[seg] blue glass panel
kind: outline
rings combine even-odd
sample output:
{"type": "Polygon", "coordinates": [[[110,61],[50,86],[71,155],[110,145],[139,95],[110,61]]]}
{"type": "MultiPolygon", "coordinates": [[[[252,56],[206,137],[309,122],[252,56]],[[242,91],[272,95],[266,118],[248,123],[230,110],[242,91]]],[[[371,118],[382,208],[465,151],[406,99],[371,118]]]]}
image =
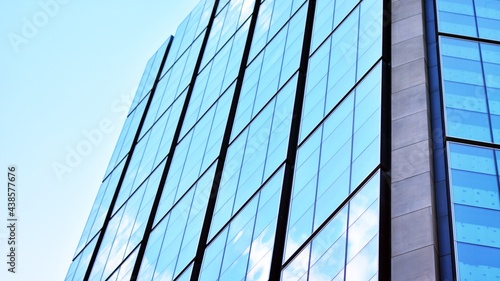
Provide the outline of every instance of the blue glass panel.
{"type": "Polygon", "coordinates": [[[439,3],[439,10],[444,11],[463,14],[470,15],[474,16],[474,10],[473,1],[471,0],[440,0],[439,3]]]}
{"type": "MultiPolygon", "coordinates": [[[[119,281],[130,280],[132,276],[132,271],[136,261],[139,250],[139,248],[137,248],[120,266],[118,269],[113,275],[116,276],[116,280],[119,281]]],[[[114,280],[112,279],[107,279],[110,280],[114,280]]]]}
{"type": "Polygon", "coordinates": [[[336,0],[335,3],[334,28],[335,27],[344,20],[345,17],[349,14],[359,1],[360,0],[348,1],[336,0]]]}
{"type": "Polygon", "coordinates": [[[226,117],[228,113],[233,92],[231,91],[225,93],[203,116],[178,144],[175,151],[175,155],[170,168],[165,185],[156,221],[163,216],[168,209],[173,205],[200,176],[215,159],[219,154],[223,135],[227,120],[226,117]]]}
{"type": "Polygon", "coordinates": [[[311,246],[307,245],[288,266],[284,269],[282,273],[281,280],[285,281],[304,281],[308,280],[308,274],[309,268],[308,264],[310,257],[310,250],[311,246]]]}
{"type": "MultiPolygon", "coordinates": [[[[312,239],[313,240],[304,246],[302,241],[287,237],[287,249],[296,249],[302,246],[302,250],[291,260],[283,271],[281,280],[344,280],[344,272],[347,279],[355,281],[362,280],[377,280],[379,249],[379,203],[380,175],[378,172],[354,195],[350,202],[344,205],[312,239]]],[[[290,253],[284,257],[286,263],[289,258],[290,253]]],[[[305,233],[305,237],[309,237],[310,233],[305,233]]],[[[289,228],[288,236],[291,233],[289,228]]]]}
{"type": "Polygon", "coordinates": [[[116,211],[136,188],[144,181],[149,174],[165,157],[170,148],[173,137],[183,104],[185,95],[176,100],[172,106],[167,110],[137,144],[134,151],[133,155],[123,181],[114,211],[116,211]]]}
{"type": "MultiPolygon", "coordinates": [[[[485,79],[485,83],[487,87],[495,88],[500,89],[500,63],[487,63],[485,60],[483,64],[485,79]]],[[[497,53],[500,55],[500,52],[497,53]]]]}
{"type": "Polygon", "coordinates": [[[168,222],[168,218],[166,218],[152,230],[144,256],[143,260],[141,264],[138,280],[147,280],[149,281],[153,279],[154,274],[158,256],[162,245],[164,232],[168,222]]]}
{"type": "Polygon", "coordinates": [[[477,36],[475,19],[474,14],[474,8],[472,0],[440,0],[438,4],[439,20],[439,27],[440,31],[445,32],[458,34],[472,36],[477,36]]]}
{"type": "Polygon", "coordinates": [[[118,219],[112,219],[109,223],[105,233],[97,255],[96,260],[93,265],[89,280],[99,280],[107,278],[108,276],[104,276],[105,271],[108,260],[110,257],[109,255],[112,249],[113,243],[115,239],[121,221],[120,219],[123,215],[125,208],[121,208],[115,215],[118,219]]]}
{"type": "Polygon", "coordinates": [[[454,208],[455,228],[456,240],[460,242],[475,244],[498,248],[500,251],[500,236],[497,234],[500,233],[500,210],[494,210],[456,204],[455,203],[454,208]]]}
{"type": "Polygon", "coordinates": [[[179,281],[188,281],[190,280],[193,268],[193,263],[182,273],[183,274],[179,276],[174,280],[179,281]]]}
{"type": "Polygon", "coordinates": [[[65,276],[65,281],[76,281],[83,280],[85,274],[87,269],[97,241],[97,237],[95,237],[76,258],[71,264],[66,277],[65,276]]]}
{"type": "Polygon", "coordinates": [[[266,278],[268,276],[274,242],[274,236],[281,192],[282,178],[282,172],[281,176],[277,176],[266,184],[242,209],[237,215],[232,218],[227,226],[209,243],[204,258],[201,271],[200,280],[226,280],[230,281],[235,280],[258,280],[266,278]]]}
{"type": "Polygon", "coordinates": [[[335,7],[335,1],[327,0],[316,0],[316,10],[314,20],[312,36],[311,49],[312,54],[318,47],[326,38],[330,33],[333,29],[334,9],[335,7]]]}
{"type": "Polygon", "coordinates": [[[455,1],[451,0],[438,0],[439,18],[439,29],[442,32],[494,40],[499,40],[500,36],[498,32],[498,27],[500,23],[500,13],[498,12],[500,8],[500,4],[498,1],[480,0],[459,0],[455,1]]]}
{"type": "Polygon", "coordinates": [[[493,140],[496,143],[500,143],[500,115],[495,115],[491,114],[490,117],[492,130],[493,140]]]}
{"type": "Polygon", "coordinates": [[[356,79],[358,80],[369,70],[382,54],[382,29],[383,25],[382,6],[383,5],[382,1],[376,0],[364,0],[361,4],[360,18],[358,39],[357,70],[357,75],[356,79]]]}
{"type": "Polygon", "coordinates": [[[500,1],[482,0],[474,0],[476,12],[478,29],[479,31],[479,37],[489,39],[496,40],[500,40],[500,35],[498,31],[498,27],[500,26],[500,1]]]}
{"type": "Polygon", "coordinates": [[[449,160],[451,169],[455,169],[468,171],[487,174],[496,175],[496,170],[494,156],[493,151],[490,149],[452,143],[451,142],[449,146],[451,152],[449,160]]]}
{"type": "Polygon", "coordinates": [[[330,49],[330,42],[329,42],[322,45],[312,57],[310,58],[309,63],[307,81],[303,105],[303,116],[301,121],[300,134],[300,140],[302,141],[320,121],[325,116],[325,103],[327,84],[328,64],[330,49]]]}
{"type": "Polygon", "coordinates": [[[487,113],[487,105],[484,87],[476,85],[463,83],[460,82],[444,81],[444,90],[446,94],[446,106],[449,108],[459,109],[471,111],[487,113]]]}
{"type": "Polygon", "coordinates": [[[146,96],[140,103],[132,112],[127,118],[123,128],[118,139],[117,144],[114,150],[106,172],[105,177],[110,173],[125,156],[129,152],[134,138],[141,119],[144,112],[145,107],[148,98],[146,96]]]}
{"type": "Polygon", "coordinates": [[[445,11],[439,11],[440,26],[440,30],[444,32],[456,34],[460,34],[470,36],[477,36],[476,25],[474,16],[463,14],[454,13],[445,11]]]}
{"type": "Polygon", "coordinates": [[[129,113],[133,110],[134,110],[137,105],[142,99],[144,97],[143,93],[148,93],[151,89],[152,84],[151,86],[150,84],[149,87],[145,89],[146,83],[150,74],[151,70],[153,64],[157,54],[155,53],[148,61],[140,81],[135,95],[131,105],[130,111],[129,113]]]}
{"type": "MultiPolygon", "coordinates": [[[[163,169],[162,164],[158,169],[154,171],[151,177],[142,185],[131,196],[120,209],[111,219],[109,225],[114,226],[107,228],[103,241],[108,241],[102,244],[98,255],[100,256],[99,267],[102,267],[102,277],[108,277],[117,267],[131,252],[138,244],[141,241],[144,234],[144,229],[150,213],[153,201],[163,169]]],[[[96,272],[93,278],[98,278],[100,273],[96,272]]]]}
{"type": "Polygon", "coordinates": [[[480,60],[479,45],[477,42],[466,40],[458,39],[447,37],[440,37],[441,42],[440,46],[441,50],[441,55],[448,57],[454,57],[461,58],[469,60],[478,61],[480,60]]]}
{"type": "Polygon", "coordinates": [[[151,91],[156,78],[158,74],[161,63],[165,55],[166,49],[171,39],[172,38],[168,38],[149,60],[145,69],[134,98],[131,105],[130,112],[135,109],[139,102],[144,98],[147,93],[151,91]]]}
{"type": "Polygon", "coordinates": [[[472,172],[453,169],[451,172],[453,193],[453,201],[456,203],[480,207],[500,210],[500,200],[497,177],[493,175],[472,172]]]}
{"type": "Polygon", "coordinates": [[[345,281],[363,281],[380,280],[376,277],[378,272],[379,254],[379,241],[377,234],[346,266],[346,274],[345,281]]]}
{"type": "Polygon", "coordinates": [[[139,275],[146,280],[150,280],[153,276],[152,272],[154,268],[154,278],[164,278],[170,280],[184,269],[194,257],[196,252],[206,209],[214,175],[216,163],[186,192],[186,193],[172,208],[166,215],[157,213],[157,217],[162,218],[152,232],[145,253],[145,259],[142,264],[139,275]]]}
{"type": "Polygon", "coordinates": [[[95,235],[101,228],[103,224],[106,215],[110,204],[114,194],[125,163],[123,160],[119,165],[103,182],[100,187],[97,195],[88,218],[75,253],[75,257],[83,248],[95,235]]]}
{"type": "Polygon", "coordinates": [[[347,226],[348,208],[343,208],[325,227],[315,238],[312,243],[310,274],[309,272],[310,280],[329,280],[342,272],[345,266],[345,255],[347,243],[347,233],[346,235],[347,226]]]}
{"type": "MultiPolygon", "coordinates": [[[[382,7],[381,2],[372,0],[365,0],[349,14],[347,18],[335,29],[333,33],[310,57],[303,111],[301,125],[300,140],[302,141],[327,113],[337,105],[360,79],[365,76],[367,71],[374,65],[381,56],[382,39],[382,7]]],[[[374,79],[380,81],[380,77],[374,79]]],[[[341,5],[352,5],[349,3],[341,5]]]]}
{"type": "Polygon", "coordinates": [[[484,85],[482,71],[482,67],[480,61],[460,58],[443,56],[442,61],[444,71],[443,76],[444,80],[464,83],[476,85],[484,85]]]}
{"type": "Polygon", "coordinates": [[[499,143],[497,118],[493,114],[498,114],[499,110],[497,93],[500,93],[500,75],[497,75],[500,71],[500,49],[497,45],[481,43],[479,48],[478,42],[442,37],[442,66],[446,106],[447,128],[447,133],[452,136],[479,141],[499,143]]]}
{"type": "Polygon", "coordinates": [[[302,47],[303,36],[307,7],[303,6],[278,33],[248,66],[245,75],[238,104],[236,115],[233,127],[231,139],[234,139],[250,121],[253,117],[257,115],[276,93],[281,88],[286,84],[291,85],[290,76],[296,72],[299,66],[300,60],[300,54],[302,47]]]}
{"type": "Polygon", "coordinates": [[[457,243],[459,276],[461,280],[495,280],[500,274],[500,249],[464,243],[457,243]]]}
{"type": "MultiPolygon", "coordinates": [[[[238,1],[232,1],[221,10],[216,16],[212,25],[211,31],[203,57],[201,66],[204,67],[211,58],[224,46],[227,42],[248,18],[252,12],[255,0],[240,0],[238,1]]],[[[220,2],[218,8],[222,5],[220,2]]],[[[242,30],[248,29],[248,26],[242,30]]]]}
{"type": "MultiPolygon", "coordinates": [[[[352,221],[350,215],[349,222],[349,231],[347,247],[347,260],[349,264],[354,259],[361,254],[363,248],[369,244],[376,236],[378,232],[379,220],[379,211],[378,200],[371,204],[357,220],[352,221]]],[[[366,260],[372,260],[376,263],[378,254],[376,253],[366,260]]],[[[376,241],[375,244],[378,249],[378,241],[376,241]]],[[[351,208],[355,204],[356,203],[351,204],[351,208]]],[[[370,277],[374,275],[372,274],[370,277]]]]}
{"type": "MultiPolygon", "coordinates": [[[[288,229],[285,259],[289,258],[311,233],[316,229],[336,210],[352,191],[356,190],[358,186],[374,169],[380,162],[380,133],[381,75],[381,69],[380,64],[342,101],[326,119],[300,146],[297,156],[288,229]]],[[[315,54],[320,54],[322,46],[315,54]]]]}
{"type": "Polygon", "coordinates": [[[195,38],[200,39],[200,34],[207,26],[210,15],[212,11],[214,2],[204,0],[199,2],[189,15],[188,15],[178,27],[176,31],[169,55],[165,64],[164,70],[170,69],[170,68],[185,52],[193,42],[195,38]]]}
{"type": "Polygon", "coordinates": [[[350,89],[354,84],[356,80],[356,69],[357,55],[359,12],[359,8],[357,8],[339,27],[332,35],[332,50],[330,58],[330,69],[328,79],[328,90],[326,98],[326,105],[327,109],[333,108],[350,89]]]}
{"type": "MultiPolygon", "coordinates": [[[[217,280],[220,274],[220,269],[224,251],[225,245],[224,239],[215,239],[211,244],[205,251],[201,272],[199,280],[202,281],[208,281],[217,280]]],[[[228,229],[227,228],[219,235],[223,236],[227,236],[228,229]]]]}
{"type": "Polygon", "coordinates": [[[214,219],[210,233],[211,237],[226,222],[257,189],[271,175],[286,158],[292,111],[296,82],[295,77],[275,96],[230,145],[228,149],[227,158],[224,168],[224,175],[221,181],[215,208],[214,219]]]}
{"type": "Polygon", "coordinates": [[[275,35],[306,0],[267,0],[262,3],[260,8],[256,26],[249,58],[251,62],[255,57],[275,35]]]}
{"type": "Polygon", "coordinates": [[[492,139],[490,129],[489,118],[488,114],[457,109],[447,108],[446,112],[447,124],[447,131],[448,135],[466,139],[478,140],[480,141],[491,142],[492,139]]]}
{"type": "Polygon", "coordinates": [[[498,177],[498,157],[495,157],[494,152],[499,153],[491,149],[450,143],[450,161],[453,202],[454,236],[456,242],[456,253],[458,270],[460,280],[494,280],[500,270],[500,235],[500,203],[498,177]]]}

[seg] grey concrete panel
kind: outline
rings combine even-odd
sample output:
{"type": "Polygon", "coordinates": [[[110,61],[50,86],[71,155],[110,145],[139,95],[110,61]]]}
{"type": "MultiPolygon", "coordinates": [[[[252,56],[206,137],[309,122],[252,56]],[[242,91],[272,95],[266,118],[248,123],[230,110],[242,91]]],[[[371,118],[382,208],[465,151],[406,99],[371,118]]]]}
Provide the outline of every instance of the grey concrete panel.
{"type": "Polygon", "coordinates": [[[421,111],[408,116],[403,117],[393,121],[392,124],[392,135],[398,137],[393,137],[392,148],[393,150],[419,142],[425,140],[429,139],[429,114],[427,110],[421,111]]]}
{"type": "Polygon", "coordinates": [[[436,250],[433,246],[429,246],[392,258],[392,265],[391,269],[393,281],[416,281],[439,280],[436,250]]]}
{"type": "Polygon", "coordinates": [[[393,197],[399,199],[392,203],[391,214],[393,218],[394,218],[428,207],[432,207],[432,202],[428,199],[432,197],[432,192],[431,173],[427,172],[410,178],[407,178],[392,185],[391,193],[393,197]]]}
{"type": "Polygon", "coordinates": [[[392,3],[392,21],[395,22],[402,20],[415,15],[422,14],[423,10],[422,1],[420,0],[393,0],[392,3]]]}
{"type": "Polygon", "coordinates": [[[391,110],[392,116],[392,120],[396,120],[403,117],[425,110],[427,110],[428,106],[427,97],[427,88],[425,83],[422,83],[415,86],[392,94],[392,106],[391,110]]]}
{"type": "Polygon", "coordinates": [[[430,245],[434,245],[435,240],[434,237],[434,214],[431,207],[428,207],[423,209],[397,217],[392,220],[392,247],[391,251],[393,257],[425,247],[430,245]]]}
{"type": "Polygon", "coordinates": [[[393,45],[418,36],[423,36],[424,32],[422,22],[423,24],[422,14],[418,14],[407,18],[403,19],[394,23],[393,21],[392,30],[392,43],[393,45]]]}
{"type": "MultiPolygon", "coordinates": [[[[392,167],[393,167],[391,175],[393,184],[408,178],[431,171],[430,152],[429,140],[424,141],[407,146],[403,147],[392,152],[392,167]]],[[[393,198],[393,202],[398,199],[397,198],[393,198]]]]}
{"type": "Polygon", "coordinates": [[[419,59],[425,59],[425,44],[423,36],[417,36],[393,45],[392,46],[393,50],[392,55],[392,67],[396,67],[419,59]]]}
{"type": "MultiPolygon", "coordinates": [[[[394,68],[392,70],[392,92],[398,92],[415,86],[421,84],[426,81],[427,75],[427,67],[424,59],[419,59],[394,68]]],[[[393,53],[397,51],[393,51],[393,53]]]]}
{"type": "Polygon", "coordinates": [[[392,25],[391,43],[392,63],[392,77],[391,118],[392,122],[391,189],[391,226],[392,280],[436,280],[439,275],[437,263],[437,237],[436,232],[431,145],[432,141],[431,127],[429,127],[430,113],[428,98],[428,85],[423,5],[423,0],[393,0],[391,17],[392,25]]]}

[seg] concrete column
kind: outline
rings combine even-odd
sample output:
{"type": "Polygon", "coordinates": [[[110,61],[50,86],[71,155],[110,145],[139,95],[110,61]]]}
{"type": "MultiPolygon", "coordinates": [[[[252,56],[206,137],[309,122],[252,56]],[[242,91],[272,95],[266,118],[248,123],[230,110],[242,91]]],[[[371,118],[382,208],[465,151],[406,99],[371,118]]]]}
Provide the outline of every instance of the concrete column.
{"type": "Polygon", "coordinates": [[[437,234],[435,214],[432,160],[432,142],[430,116],[429,94],[427,76],[424,5],[423,0],[392,0],[392,43],[392,90],[391,105],[392,115],[391,120],[392,124],[391,219],[391,268],[392,280],[439,280],[437,234]]]}

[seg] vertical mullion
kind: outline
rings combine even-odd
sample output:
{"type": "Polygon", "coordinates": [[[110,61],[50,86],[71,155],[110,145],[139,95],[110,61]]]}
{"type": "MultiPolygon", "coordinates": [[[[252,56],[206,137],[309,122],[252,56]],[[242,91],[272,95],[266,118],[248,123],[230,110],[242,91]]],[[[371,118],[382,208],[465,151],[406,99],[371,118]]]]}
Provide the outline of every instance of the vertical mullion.
{"type": "Polygon", "coordinates": [[[142,115],[135,135],[129,152],[112,199],[97,241],[83,280],[88,280],[90,276],[101,245],[113,212],[114,207],[118,198],[123,181],[127,171],[140,136],[141,131],[143,126],[158,83],[160,78],[161,73],[170,50],[171,44],[172,46],[173,37],[170,37],[165,53],[163,55],[161,63],[152,88],[142,115]]]}
{"type": "Polygon", "coordinates": [[[260,6],[260,0],[255,0],[253,12],[251,17],[249,29],[244,50],[233,97],[223,138],[221,144],[221,149],[217,164],[214,178],[202,228],[194,262],[191,280],[198,280],[201,270],[202,263],[209,234],[210,227],[215,209],[215,205],[218,191],[222,176],[232,130],[235,117],[240,94],[242,87],[246,68],[249,57],[252,40],[253,37],[260,6]]]}
{"type": "Polygon", "coordinates": [[[381,111],[380,115],[381,119],[380,130],[380,170],[379,193],[379,257],[378,268],[379,280],[391,280],[391,263],[382,261],[390,261],[392,248],[391,237],[391,168],[392,127],[391,129],[392,120],[391,95],[392,91],[391,60],[392,55],[391,50],[391,23],[392,5],[392,1],[388,0],[382,0],[382,56],[381,99],[381,111]]]}
{"type": "Polygon", "coordinates": [[[298,144],[305,89],[311,43],[316,5],[316,0],[309,0],[303,43],[300,65],[291,126],[286,159],[284,176],[278,215],[276,232],[272,256],[269,280],[280,280],[285,243],[292,190],[293,181],[298,144]]]}
{"type": "Polygon", "coordinates": [[[214,3],[209,21],[207,26],[203,40],[194,69],[186,96],[172,141],[168,154],[168,156],[156,194],[153,203],[150,215],[147,222],[144,232],[144,235],[132,273],[131,280],[136,280],[138,276],[152,229],[159,204],[161,200],[162,194],[166,180],[179,139],[182,127],[187,111],[192,94],[194,89],[194,85],[200,69],[204,52],[207,44],[219,2],[219,0],[215,0],[214,3]]]}

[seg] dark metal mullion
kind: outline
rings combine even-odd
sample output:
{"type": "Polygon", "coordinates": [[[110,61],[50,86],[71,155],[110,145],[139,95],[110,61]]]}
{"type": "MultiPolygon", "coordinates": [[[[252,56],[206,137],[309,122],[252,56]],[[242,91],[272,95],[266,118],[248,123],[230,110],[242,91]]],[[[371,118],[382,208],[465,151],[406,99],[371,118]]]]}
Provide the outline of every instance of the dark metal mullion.
{"type": "Polygon", "coordinates": [[[476,41],[480,43],[496,44],[497,46],[500,42],[500,41],[484,38],[475,37],[471,37],[466,35],[456,34],[444,32],[439,31],[437,34],[439,35],[437,36],[444,36],[450,38],[461,39],[471,41],[476,41]]]}
{"type": "Polygon", "coordinates": [[[173,156],[179,140],[183,122],[187,113],[187,111],[192,93],[194,89],[194,85],[200,68],[203,57],[215,16],[219,0],[215,0],[211,15],[205,33],[196,62],[183,106],[172,141],[168,154],[168,156],[158,188],[145,229],[144,230],[144,234],[136,261],[131,276],[131,280],[136,280],[138,276],[152,229],[154,221],[162,195],[164,187],[171,164],[173,160],[173,156]]]}
{"type": "MultiPolygon", "coordinates": [[[[438,75],[437,83],[439,92],[439,118],[435,130],[440,130],[442,142],[443,158],[438,160],[443,162],[445,176],[446,192],[446,205],[447,229],[445,230],[448,234],[450,253],[449,252],[451,261],[445,265],[451,265],[452,271],[451,275],[455,279],[457,276],[456,250],[453,242],[455,238],[453,230],[454,228],[453,215],[452,217],[451,190],[450,181],[451,177],[448,165],[447,140],[447,129],[445,109],[444,84],[442,72],[442,67],[440,37],[455,37],[451,34],[440,32],[439,13],[436,1],[432,1],[431,7],[434,15],[426,15],[426,18],[433,17],[434,21],[435,40],[436,46],[433,48],[436,56],[436,64],[438,75]]],[[[435,132],[433,132],[432,141],[434,150],[436,139],[435,132]]],[[[436,162],[436,151],[433,150],[433,166],[436,162]]],[[[466,39],[472,39],[462,36],[457,36],[457,38],[466,39]]],[[[446,262],[440,261],[440,269],[443,268],[442,264],[446,262]]],[[[432,99],[430,99],[431,105],[431,109],[434,104],[432,99]]],[[[426,37],[427,43],[429,45],[430,38],[426,37]]],[[[437,183],[434,177],[433,184],[437,183]]],[[[436,206],[440,203],[435,200],[436,206]]],[[[432,120],[434,120],[436,116],[432,116],[432,120]]],[[[427,37],[430,32],[426,32],[427,37]]],[[[427,51],[429,54],[429,47],[427,51]]]]}
{"type": "Polygon", "coordinates": [[[121,174],[114,194],[112,199],[97,241],[92,255],[89,262],[84,278],[84,280],[89,280],[90,276],[106,231],[112,216],[114,207],[117,201],[119,193],[129,166],[143,126],[151,103],[162,71],[164,65],[172,44],[173,38],[174,37],[170,37],[166,50],[164,54],[156,77],[148,99],[142,115],[129,152],[121,174]]]}
{"type": "MultiPolygon", "coordinates": [[[[448,244],[450,251],[450,262],[446,264],[451,265],[451,269],[454,280],[458,276],[455,244],[453,213],[451,187],[451,174],[449,169],[448,156],[448,141],[451,141],[447,136],[447,126],[446,111],[444,87],[444,82],[442,74],[442,67],[440,39],[441,35],[436,31],[436,49],[438,78],[439,96],[439,103],[440,119],[439,126],[442,142],[443,158],[438,160],[443,162],[445,178],[446,198],[446,205],[447,229],[444,231],[448,233],[449,244],[448,244]]],[[[436,152],[434,149],[435,145],[434,142],[436,141],[434,135],[432,136],[433,146],[433,165],[435,168],[436,156],[436,152]]],[[[439,270],[443,268],[442,263],[445,263],[440,260],[439,270]]],[[[433,179],[434,186],[437,183],[434,177],[433,179]]],[[[433,7],[436,14],[437,14],[436,6],[433,7]]],[[[435,200],[436,206],[440,203],[435,200]]],[[[436,216],[437,223],[440,217],[436,216]]],[[[433,173],[437,173],[436,172],[433,167],[433,173]]],[[[437,18],[435,17],[437,26],[437,18]]],[[[432,120],[434,120],[434,116],[432,116],[432,120]]],[[[438,258],[442,258],[440,254],[438,258]]],[[[439,222],[438,224],[438,230],[439,228],[439,222]]]]}
{"type": "Polygon", "coordinates": [[[191,276],[191,280],[198,280],[201,270],[202,263],[208,238],[213,215],[215,210],[215,205],[218,191],[222,176],[226,158],[237,107],[249,56],[252,39],[253,37],[260,6],[260,1],[256,0],[254,6],[246,41],[238,74],[233,97],[223,138],[221,144],[221,148],[210,195],[206,210],[205,216],[194,261],[193,268],[191,276]]]}
{"type": "MultiPolygon", "coordinates": [[[[380,144],[380,173],[379,196],[379,215],[380,219],[379,230],[379,261],[384,261],[391,260],[391,187],[391,178],[390,174],[391,168],[391,125],[391,95],[392,91],[391,86],[391,66],[386,61],[382,61],[382,83],[381,119],[380,144]]],[[[386,262],[379,262],[379,276],[380,280],[390,280],[391,276],[391,264],[386,262]]],[[[390,37],[390,30],[385,33],[390,37]]]]}
{"type": "MultiPolygon", "coordinates": [[[[190,208],[188,212],[187,219],[189,220],[190,218],[194,200],[195,200],[196,192],[198,188],[197,183],[198,185],[198,179],[182,196],[183,198],[188,194],[190,189],[194,187],[193,193],[193,197],[190,203],[190,208]]],[[[217,109],[219,105],[218,102],[220,98],[220,96],[218,100],[213,104],[214,110],[214,116],[210,125],[209,133],[210,131],[211,133],[213,126],[214,121],[217,113],[217,109]]],[[[182,234],[181,242],[179,248],[179,255],[180,255],[186,232],[185,228],[182,234]]],[[[206,155],[205,153],[207,149],[209,141],[207,139],[206,147],[205,145],[204,151],[201,162],[202,164],[206,155]]],[[[210,170],[211,166],[213,165],[209,165],[205,170],[201,169],[204,167],[200,166],[200,170],[202,170],[198,172],[203,172],[202,174],[204,175],[206,171],[210,170]]],[[[178,259],[176,259],[175,263],[174,270],[176,270],[178,265],[178,259]]],[[[196,125],[194,125],[192,129],[193,131],[193,138],[194,136],[194,129],[196,125]]],[[[210,107],[207,111],[207,115],[208,113],[212,107],[210,107]]],[[[186,226],[187,228],[188,223],[187,221],[186,226]]],[[[202,119],[200,118],[201,119],[197,121],[199,122],[202,119]]],[[[210,134],[208,138],[210,139],[210,134]]],[[[202,176],[198,177],[201,178],[202,176]]],[[[175,274],[174,277],[175,279],[175,274]]]]}
{"type": "Polygon", "coordinates": [[[311,42],[316,4],[316,0],[309,0],[303,43],[295,98],[289,140],[288,144],[283,183],[280,202],[273,250],[270,271],[269,280],[280,280],[283,259],[289,212],[292,192],[292,188],[299,137],[302,112],[306,81],[309,59],[309,55],[311,47],[311,42]]]}
{"type": "Polygon", "coordinates": [[[380,115],[381,119],[380,136],[380,164],[379,199],[379,261],[378,268],[379,280],[391,280],[391,263],[382,261],[391,261],[391,180],[390,173],[391,169],[392,141],[392,111],[391,107],[392,91],[391,64],[392,50],[391,46],[392,42],[391,35],[392,26],[391,22],[392,8],[392,1],[386,0],[382,2],[383,7],[382,20],[382,44],[381,81],[381,111],[380,115]]]}
{"type": "Polygon", "coordinates": [[[490,143],[461,138],[455,137],[447,136],[444,138],[446,142],[453,142],[461,144],[465,144],[469,145],[478,146],[491,149],[500,149],[500,144],[490,143]]]}
{"type": "Polygon", "coordinates": [[[380,138],[381,146],[381,162],[382,170],[388,172],[391,170],[392,128],[386,124],[391,124],[392,120],[391,111],[392,113],[391,105],[392,91],[391,66],[392,52],[391,46],[392,42],[391,33],[391,19],[390,15],[392,14],[392,4],[390,0],[383,1],[382,26],[382,48],[381,69],[382,74],[381,89],[381,134],[380,138]]]}

